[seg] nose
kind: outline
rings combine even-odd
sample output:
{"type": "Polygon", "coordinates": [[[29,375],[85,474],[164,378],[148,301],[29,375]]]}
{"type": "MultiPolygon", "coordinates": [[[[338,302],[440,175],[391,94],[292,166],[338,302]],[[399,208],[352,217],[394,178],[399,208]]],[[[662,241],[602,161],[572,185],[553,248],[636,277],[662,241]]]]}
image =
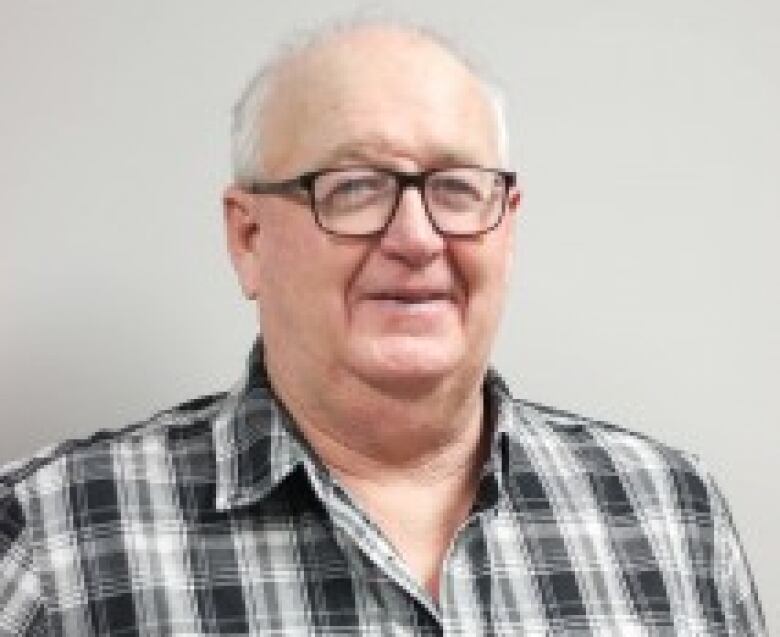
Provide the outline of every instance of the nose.
{"type": "Polygon", "coordinates": [[[410,265],[421,265],[431,260],[444,249],[445,239],[434,228],[426,210],[420,189],[408,186],[401,191],[397,208],[389,225],[381,237],[380,245],[382,250],[390,257],[403,261],[410,265]]]}

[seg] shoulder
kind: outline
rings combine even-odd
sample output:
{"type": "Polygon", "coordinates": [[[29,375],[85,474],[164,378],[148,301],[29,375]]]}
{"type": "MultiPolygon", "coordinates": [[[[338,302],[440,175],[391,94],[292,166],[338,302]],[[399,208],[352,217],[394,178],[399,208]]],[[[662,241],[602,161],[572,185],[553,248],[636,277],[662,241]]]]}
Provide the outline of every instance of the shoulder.
{"type": "Polygon", "coordinates": [[[701,471],[701,462],[696,454],[670,445],[649,435],[624,426],[562,409],[523,399],[514,399],[512,404],[517,427],[529,426],[536,436],[545,436],[564,446],[591,449],[598,448],[621,462],[633,465],[657,466],[662,465],[670,469],[698,467],[701,471]]]}
{"type": "Polygon", "coordinates": [[[728,634],[764,634],[761,610],[746,557],[727,504],[714,478],[695,454],[672,447],[652,437],[621,426],[533,402],[512,399],[510,436],[514,466],[510,471],[509,488],[519,509],[530,519],[538,519],[550,527],[551,521],[564,521],[567,529],[578,529],[585,523],[589,533],[603,532],[624,562],[625,572],[630,575],[640,570],[640,579],[654,576],[653,565],[670,587],[667,592],[677,605],[691,599],[691,617],[702,615],[714,631],[726,620],[732,628],[728,634]]]}
{"type": "MultiPolygon", "coordinates": [[[[214,474],[213,423],[225,400],[224,393],[197,399],[160,412],[145,420],[120,429],[99,431],[85,438],[69,440],[42,450],[28,458],[10,463],[0,470],[0,634],[5,626],[15,634],[35,634],[51,594],[60,582],[73,582],[70,573],[87,556],[111,555],[112,548],[132,529],[144,528],[155,515],[171,520],[198,506],[201,491],[210,500],[214,474]]],[[[97,569],[97,562],[84,569],[97,569]]]]}
{"type": "Polygon", "coordinates": [[[513,404],[513,428],[517,433],[516,441],[530,464],[551,483],[571,484],[577,480],[588,486],[603,506],[611,506],[619,501],[632,505],[650,516],[673,514],[679,516],[704,514],[711,524],[712,518],[720,516],[723,506],[722,497],[712,475],[696,454],[676,448],[645,434],[608,422],[530,401],[514,399],[513,404]]]}
{"type": "Polygon", "coordinates": [[[13,461],[0,468],[0,491],[7,499],[12,493],[23,500],[26,493],[57,486],[59,491],[72,482],[84,483],[116,475],[115,467],[122,464],[129,473],[154,458],[169,455],[174,452],[196,454],[199,449],[212,446],[211,435],[212,423],[225,401],[227,394],[220,393],[200,397],[159,412],[144,420],[116,429],[99,430],[86,437],[66,440],[40,450],[26,458],[13,461]]]}
{"type": "Polygon", "coordinates": [[[515,396],[505,381],[493,370],[489,370],[486,381],[489,403],[497,416],[499,430],[506,432],[512,449],[510,455],[513,463],[519,463],[528,472],[537,472],[542,476],[555,476],[567,481],[580,478],[633,482],[650,488],[670,490],[669,483],[687,483],[699,495],[706,490],[706,496],[714,499],[717,495],[717,489],[708,471],[696,454],[677,448],[646,434],[621,425],[515,396]]]}

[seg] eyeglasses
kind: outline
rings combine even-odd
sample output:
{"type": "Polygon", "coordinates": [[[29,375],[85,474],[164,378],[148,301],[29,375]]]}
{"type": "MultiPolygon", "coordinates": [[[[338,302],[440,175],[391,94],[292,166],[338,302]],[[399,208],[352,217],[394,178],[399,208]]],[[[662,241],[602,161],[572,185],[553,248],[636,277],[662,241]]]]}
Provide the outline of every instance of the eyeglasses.
{"type": "Polygon", "coordinates": [[[349,167],[309,172],[288,180],[273,182],[257,181],[244,185],[244,190],[253,194],[271,194],[292,195],[301,190],[306,193],[317,224],[323,231],[335,235],[349,237],[365,237],[379,235],[387,229],[396,213],[402,194],[407,187],[414,187],[420,192],[428,218],[436,232],[443,236],[454,237],[475,237],[496,229],[504,215],[509,189],[516,184],[516,176],[512,172],[469,166],[428,170],[417,173],[408,173],[373,167],[349,167]]]}

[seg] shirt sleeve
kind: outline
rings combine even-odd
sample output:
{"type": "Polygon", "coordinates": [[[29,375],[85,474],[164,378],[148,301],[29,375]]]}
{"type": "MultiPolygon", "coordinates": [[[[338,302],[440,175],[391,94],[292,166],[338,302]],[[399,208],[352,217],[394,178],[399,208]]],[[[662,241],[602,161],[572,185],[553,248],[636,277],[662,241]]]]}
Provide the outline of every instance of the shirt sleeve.
{"type": "Polygon", "coordinates": [[[47,634],[38,578],[33,568],[32,550],[22,508],[12,489],[5,484],[0,483],[0,637],[42,637],[47,634]]]}
{"type": "Polygon", "coordinates": [[[715,528],[715,550],[716,583],[723,606],[728,635],[743,637],[763,637],[767,635],[764,616],[746,555],[737,532],[728,504],[717,486],[711,482],[712,486],[713,509],[715,528]]]}

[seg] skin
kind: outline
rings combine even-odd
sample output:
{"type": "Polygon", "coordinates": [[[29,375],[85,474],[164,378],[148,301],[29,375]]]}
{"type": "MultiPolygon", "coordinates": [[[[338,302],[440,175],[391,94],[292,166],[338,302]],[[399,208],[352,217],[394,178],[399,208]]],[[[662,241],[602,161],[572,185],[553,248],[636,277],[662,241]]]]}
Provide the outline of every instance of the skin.
{"type": "MultiPolygon", "coordinates": [[[[487,432],[483,431],[481,385],[503,303],[511,263],[514,219],[520,196],[512,191],[503,223],[494,231],[476,239],[449,239],[439,236],[430,225],[417,190],[406,190],[387,233],[378,238],[342,239],[320,231],[305,203],[288,197],[248,195],[233,185],[223,195],[228,247],[244,293],[255,300],[260,315],[270,382],[316,451],[394,544],[415,576],[436,598],[441,562],[455,531],[468,514],[486,452],[487,432]],[[415,303],[387,300],[387,294],[419,296],[415,303]]],[[[261,161],[266,179],[285,179],[309,170],[348,165],[378,165],[408,171],[459,164],[499,166],[497,126],[482,86],[460,62],[434,43],[418,35],[390,28],[361,28],[326,40],[288,60],[276,77],[264,113],[265,154],[261,161]]]]}

